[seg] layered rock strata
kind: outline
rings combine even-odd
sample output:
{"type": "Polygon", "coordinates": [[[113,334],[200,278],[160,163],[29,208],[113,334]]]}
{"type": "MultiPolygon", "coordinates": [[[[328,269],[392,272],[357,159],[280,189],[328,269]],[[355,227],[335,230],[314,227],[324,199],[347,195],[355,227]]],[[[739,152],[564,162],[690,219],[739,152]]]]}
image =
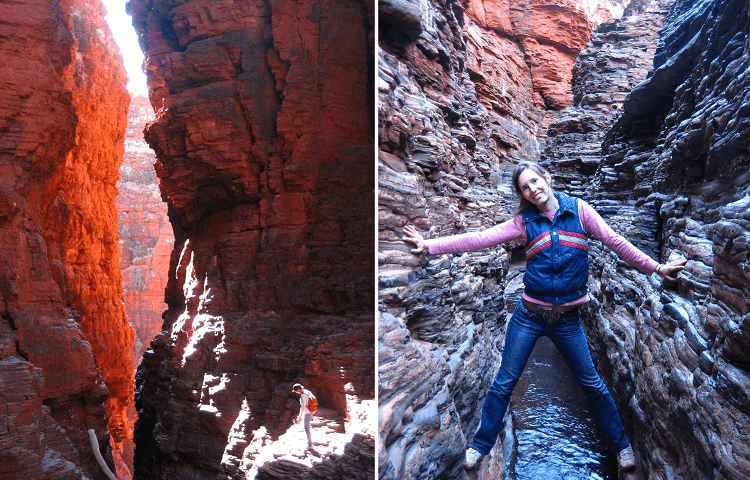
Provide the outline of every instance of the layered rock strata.
{"type": "Polygon", "coordinates": [[[174,245],[174,237],[167,213],[167,205],[162,200],[158,180],[154,169],[155,155],[143,138],[143,131],[147,123],[154,119],[154,111],[147,97],[133,95],[129,109],[123,162],[120,168],[116,206],[118,213],[118,230],[120,242],[120,266],[123,277],[124,294],[123,298],[128,321],[135,331],[133,358],[135,365],[139,363],[152,338],[162,330],[162,314],[166,309],[164,298],[171,252],[174,245]]]}
{"type": "Polygon", "coordinates": [[[750,476],[750,356],[750,300],[750,269],[748,265],[750,220],[750,113],[747,108],[750,92],[750,7],[743,1],[675,2],[666,18],[648,77],[633,88],[619,117],[604,138],[602,163],[589,189],[590,200],[611,224],[661,261],[680,258],[689,260],[676,285],[664,285],[619,264],[609,253],[594,254],[591,288],[594,298],[587,322],[592,348],[618,402],[636,452],[638,478],[742,479],[750,476]]]}
{"type": "MultiPolygon", "coordinates": [[[[358,422],[374,422],[374,411],[365,409],[365,418],[353,414],[374,397],[373,238],[374,185],[373,144],[373,5],[365,2],[174,2],[131,0],[129,7],[144,50],[151,103],[157,108],[156,117],[144,134],[157,156],[155,167],[176,236],[171,259],[163,329],[152,342],[137,373],[139,423],[136,429],[136,477],[141,478],[243,478],[259,465],[264,436],[277,437],[289,427],[298,410],[298,401],[289,390],[298,381],[316,393],[322,406],[337,410],[354,440],[347,454],[322,460],[343,466],[347,478],[372,478],[375,438],[358,422]]],[[[292,478],[317,478],[315,470],[294,466],[292,478]]],[[[264,471],[290,471],[267,464],[264,471]]]]}
{"type": "MultiPolygon", "coordinates": [[[[547,127],[565,106],[574,104],[569,78],[577,54],[587,44],[593,25],[612,16],[595,2],[589,11],[579,2],[421,2],[380,1],[380,45],[378,64],[379,192],[379,438],[378,451],[379,473],[382,479],[421,478],[464,478],[463,453],[479,422],[481,403],[499,364],[507,311],[503,295],[516,244],[471,254],[434,257],[412,255],[401,239],[403,226],[411,223],[431,237],[480,229],[505,221],[515,206],[508,178],[516,160],[540,158],[547,127]]],[[[480,478],[500,478],[505,470],[500,443],[480,469],[480,478]]]]}
{"type": "Polygon", "coordinates": [[[634,87],[645,79],[652,65],[660,30],[674,0],[650,1],[642,12],[636,12],[602,23],[592,34],[589,44],[580,53],[572,70],[573,105],[563,111],[550,125],[547,132],[547,138],[540,162],[551,170],[556,188],[577,196],[588,196],[587,190],[596,176],[606,176],[608,173],[598,171],[602,158],[602,142],[607,131],[621,114],[625,99],[634,87]]]}
{"type": "Polygon", "coordinates": [[[100,1],[24,1],[0,4],[0,62],[4,86],[0,98],[0,162],[4,171],[0,188],[0,401],[4,408],[0,416],[0,475],[4,478],[65,479],[107,479],[97,462],[86,430],[93,429],[102,453],[121,478],[131,478],[132,454],[132,420],[126,415],[133,401],[132,329],[128,326],[122,302],[122,281],[118,261],[117,215],[114,204],[118,171],[122,158],[129,96],[125,89],[126,78],[121,57],[103,18],[104,14],[100,1]]]}

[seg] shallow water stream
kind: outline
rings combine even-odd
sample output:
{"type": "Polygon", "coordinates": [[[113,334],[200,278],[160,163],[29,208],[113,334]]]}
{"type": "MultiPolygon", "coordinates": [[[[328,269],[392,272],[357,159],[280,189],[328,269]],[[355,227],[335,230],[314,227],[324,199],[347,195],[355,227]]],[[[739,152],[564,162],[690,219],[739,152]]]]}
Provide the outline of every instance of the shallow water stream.
{"type": "Polygon", "coordinates": [[[525,370],[513,393],[511,408],[514,423],[515,443],[512,455],[505,455],[508,460],[506,480],[589,480],[618,479],[615,456],[609,455],[605,443],[591,415],[584,395],[555,346],[548,338],[542,337],[537,343],[525,370]]]}

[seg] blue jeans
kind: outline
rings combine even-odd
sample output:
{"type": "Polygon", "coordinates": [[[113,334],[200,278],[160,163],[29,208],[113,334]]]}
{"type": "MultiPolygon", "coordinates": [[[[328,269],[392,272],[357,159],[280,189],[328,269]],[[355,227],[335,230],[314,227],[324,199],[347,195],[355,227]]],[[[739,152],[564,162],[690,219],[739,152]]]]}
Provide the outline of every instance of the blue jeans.
{"type": "Polygon", "coordinates": [[[538,338],[545,335],[553,342],[588,399],[594,418],[604,435],[609,449],[615,453],[630,445],[612,397],[594,367],[586,339],[580,321],[580,313],[570,318],[562,318],[552,323],[547,322],[538,315],[530,312],[519,299],[508,326],[503,354],[500,368],[494,381],[488,392],[483,406],[480,426],[473,439],[471,447],[483,454],[487,455],[494,445],[502,425],[503,418],[510,401],[512,392],[522,373],[538,338]]]}
{"type": "Polygon", "coordinates": [[[312,447],[311,432],[311,419],[313,415],[312,413],[308,413],[303,415],[303,423],[304,429],[306,433],[308,443],[308,447],[312,447]]]}

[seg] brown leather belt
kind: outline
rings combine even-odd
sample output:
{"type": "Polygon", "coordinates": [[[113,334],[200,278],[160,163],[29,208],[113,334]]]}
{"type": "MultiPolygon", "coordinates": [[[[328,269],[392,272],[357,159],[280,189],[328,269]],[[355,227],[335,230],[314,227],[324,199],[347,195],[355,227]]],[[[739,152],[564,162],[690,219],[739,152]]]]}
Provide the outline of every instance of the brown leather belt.
{"type": "Polygon", "coordinates": [[[579,312],[578,306],[567,307],[565,310],[558,310],[544,307],[540,305],[530,302],[523,298],[521,299],[525,307],[532,313],[537,315],[549,323],[553,323],[561,318],[571,318],[577,315],[579,312]]]}

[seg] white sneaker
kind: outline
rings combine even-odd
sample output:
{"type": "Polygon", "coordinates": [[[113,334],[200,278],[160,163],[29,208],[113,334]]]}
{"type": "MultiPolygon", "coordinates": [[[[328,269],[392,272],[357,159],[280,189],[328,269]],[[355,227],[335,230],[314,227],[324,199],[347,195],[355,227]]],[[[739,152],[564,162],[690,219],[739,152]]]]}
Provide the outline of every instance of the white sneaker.
{"type": "Polygon", "coordinates": [[[620,451],[617,455],[618,464],[620,469],[623,471],[633,470],[635,462],[634,457],[634,453],[631,445],[628,445],[627,447],[620,451]]]}
{"type": "Polygon", "coordinates": [[[465,458],[465,462],[464,467],[467,469],[473,469],[476,465],[484,456],[483,454],[472,448],[466,449],[465,458]]]}

